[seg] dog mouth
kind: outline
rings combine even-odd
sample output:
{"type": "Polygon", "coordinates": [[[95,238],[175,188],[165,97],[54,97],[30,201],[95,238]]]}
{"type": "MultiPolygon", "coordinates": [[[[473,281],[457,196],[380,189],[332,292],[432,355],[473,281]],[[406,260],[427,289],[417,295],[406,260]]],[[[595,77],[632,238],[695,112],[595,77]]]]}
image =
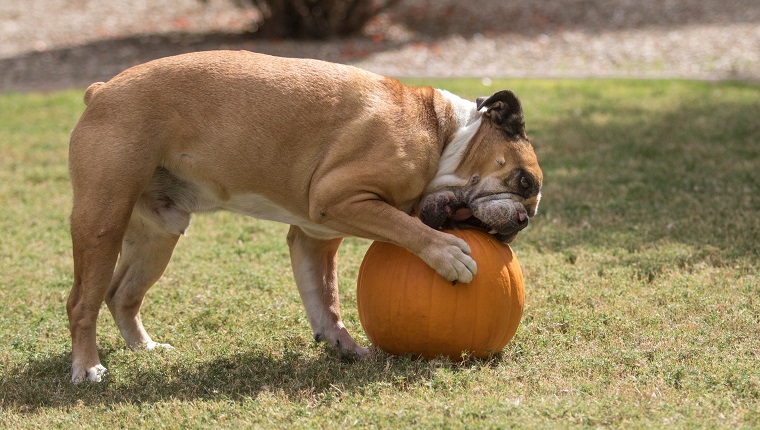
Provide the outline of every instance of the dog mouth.
{"type": "Polygon", "coordinates": [[[426,196],[421,203],[420,217],[423,223],[435,229],[476,229],[491,235],[503,243],[509,243],[513,241],[519,232],[528,225],[528,214],[523,206],[504,195],[492,195],[474,199],[472,203],[465,203],[452,192],[443,192],[426,196]]]}
{"type": "Polygon", "coordinates": [[[473,229],[482,231],[496,238],[499,242],[506,243],[511,243],[516,237],[519,232],[523,227],[515,225],[513,231],[502,231],[475,216],[472,209],[468,206],[464,206],[453,211],[441,227],[444,229],[473,229]]]}

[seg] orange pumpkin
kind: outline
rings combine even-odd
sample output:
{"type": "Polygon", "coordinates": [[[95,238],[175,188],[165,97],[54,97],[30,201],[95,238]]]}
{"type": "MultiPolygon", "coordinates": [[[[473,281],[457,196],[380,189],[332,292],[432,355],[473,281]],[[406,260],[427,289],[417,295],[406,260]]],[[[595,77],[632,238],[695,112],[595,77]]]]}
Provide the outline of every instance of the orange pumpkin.
{"type": "Polygon", "coordinates": [[[448,232],[465,240],[472,249],[471,255],[478,265],[478,271],[471,283],[452,285],[416,256],[399,246],[383,242],[375,242],[369,248],[361,265],[357,285],[358,310],[361,323],[370,341],[376,346],[391,354],[401,355],[410,354],[427,358],[446,356],[455,361],[471,357],[482,358],[501,351],[514,335],[520,322],[524,304],[524,282],[519,262],[509,246],[501,243],[488,234],[475,230],[458,230],[448,232]]]}

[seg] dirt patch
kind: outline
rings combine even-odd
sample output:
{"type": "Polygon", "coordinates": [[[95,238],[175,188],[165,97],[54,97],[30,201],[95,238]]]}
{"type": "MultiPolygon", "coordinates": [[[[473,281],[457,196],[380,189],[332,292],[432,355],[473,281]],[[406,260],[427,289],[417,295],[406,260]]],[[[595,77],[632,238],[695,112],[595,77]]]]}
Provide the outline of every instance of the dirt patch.
{"type": "Polygon", "coordinates": [[[398,76],[432,76],[523,77],[540,76],[675,77],[706,79],[760,79],[760,3],[750,0],[711,1],[601,0],[536,1],[532,2],[475,0],[405,0],[400,6],[370,23],[361,37],[323,42],[262,40],[247,31],[258,18],[256,10],[236,8],[230,0],[210,0],[206,5],[196,0],[178,0],[170,3],[133,0],[94,1],[90,0],[28,0],[24,2],[4,2],[0,7],[0,39],[0,91],[43,90],[85,86],[94,81],[106,80],[130,66],[164,56],[206,49],[243,49],[276,55],[317,58],[355,65],[383,74],[398,76]]]}

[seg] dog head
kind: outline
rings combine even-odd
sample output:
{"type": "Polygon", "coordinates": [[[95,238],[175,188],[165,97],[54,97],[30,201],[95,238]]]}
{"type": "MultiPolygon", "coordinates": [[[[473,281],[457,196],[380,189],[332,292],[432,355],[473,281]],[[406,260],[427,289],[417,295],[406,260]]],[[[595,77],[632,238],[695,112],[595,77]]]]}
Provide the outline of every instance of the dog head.
{"type": "Polygon", "coordinates": [[[474,108],[477,113],[471,116],[468,123],[459,129],[441,157],[438,172],[427,188],[420,202],[419,215],[424,223],[433,228],[476,228],[486,231],[505,243],[511,242],[521,230],[527,226],[530,218],[536,214],[540,200],[543,177],[533,148],[526,134],[524,118],[520,101],[512,92],[506,90],[478,99],[474,108]]]}

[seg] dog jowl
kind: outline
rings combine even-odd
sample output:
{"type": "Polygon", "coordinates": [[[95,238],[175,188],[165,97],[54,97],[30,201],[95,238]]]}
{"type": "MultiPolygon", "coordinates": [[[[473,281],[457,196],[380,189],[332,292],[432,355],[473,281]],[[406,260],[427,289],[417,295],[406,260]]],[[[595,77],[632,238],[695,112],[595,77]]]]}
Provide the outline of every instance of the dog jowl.
{"type": "Polygon", "coordinates": [[[75,279],[67,305],[72,341],[72,381],[100,381],[104,372],[96,346],[96,319],[104,300],[129,348],[170,348],[151,339],[144,327],[139,312],[146,292],[164,272],[179,237],[188,229],[192,213],[224,210],[289,224],[288,243],[294,277],[316,340],[331,343],[344,354],[363,355],[368,351],[354,341],[341,321],[337,288],[336,253],[343,237],[354,236],[395,243],[411,250],[447,280],[468,283],[478,270],[466,242],[440,230],[445,227],[479,228],[510,242],[536,212],[541,194],[542,174],[526,134],[521,104],[512,92],[500,91],[475,103],[429,87],[409,87],[395,80],[352,67],[313,60],[284,59],[246,52],[212,51],[169,57],[131,68],[106,83],[94,83],[85,93],[86,108],[71,135],[69,163],[73,189],[71,224],[75,279]]]}

